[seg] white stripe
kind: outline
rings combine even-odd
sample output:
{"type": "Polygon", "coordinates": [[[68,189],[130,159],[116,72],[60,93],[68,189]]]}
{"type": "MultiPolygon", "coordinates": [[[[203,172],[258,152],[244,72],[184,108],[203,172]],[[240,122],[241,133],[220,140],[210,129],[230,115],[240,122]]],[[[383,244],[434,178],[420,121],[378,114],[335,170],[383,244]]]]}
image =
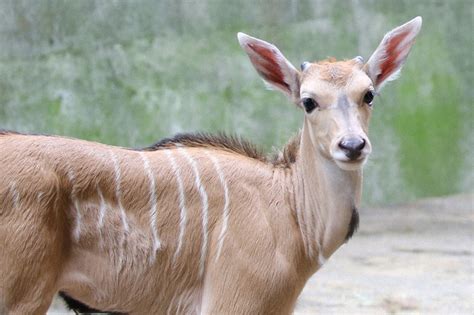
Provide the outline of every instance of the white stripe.
{"type": "Polygon", "coordinates": [[[104,246],[104,241],[102,231],[102,229],[104,225],[104,220],[107,208],[103,194],[100,188],[97,185],[97,191],[99,198],[99,212],[98,223],[99,243],[100,247],[103,248],[104,246]]]}
{"type": "Polygon", "coordinates": [[[224,175],[220,166],[217,158],[209,153],[208,151],[205,151],[206,155],[210,158],[214,165],[215,169],[218,174],[221,184],[224,190],[224,206],[222,212],[222,225],[218,240],[219,240],[218,248],[216,258],[217,261],[221,253],[222,248],[228,224],[229,210],[229,194],[227,184],[224,175]]]}
{"type": "Polygon", "coordinates": [[[74,187],[75,176],[74,172],[70,166],[68,162],[67,164],[67,173],[68,179],[72,187],[71,190],[71,201],[72,201],[75,212],[75,225],[73,231],[73,238],[75,241],[79,241],[80,237],[81,228],[82,222],[82,217],[79,206],[79,201],[76,196],[75,185],[74,187]]]}
{"type": "Polygon", "coordinates": [[[164,150],[164,151],[168,158],[172,167],[175,176],[177,180],[178,187],[179,193],[180,220],[179,234],[178,241],[178,245],[174,255],[173,262],[175,261],[181,249],[187,221],[187,212],[185,200],[185,196],[183,184],[181,176],[181,173],[171,152],[171,150],[164,150]]]}
{"type": "Polygon", "coordinates": [[[200,180],[200,176],[196,162],[184,148],[178,148],[179,152],[183,154],[191,165],[193,172],[195,176],[195,184],[197,187],[201,198],[202,204],[202,216],[203,242],[201,250],[200,265],[200,276],[204,274],[205,261],[207,250],[208,237],[207,233],[208,223],[208,197],[206,192],[200,180]]]}
{"type": "Polygon", "coordinates": [[[67,169],[68,167],[67,173],[68,179],[71,184],[72,186],[75,179],[74,172],[71,168],[69,164],[67,164],[67,169]]]}
{"type": "Polygon", "coordinates": [[[308,251],[307,244],[307,238],[305,222],[306,222],[303,218],[303,212],[300,207],[297,206],[296,208],[296,212],[299,229],[303,240],[303,244],[306,252],[308,251]]]}
{"type": "Polygon", "coordinates": [[[106,209],[106,205],[104,197],[102,192],[100,188],[98,186],[97,190],[99,198],[99,210],[98,225],[98,229],[100,230],[103,228],[104,224],[104,220],[106,209]]]}
{"type": "Polygon", "coordinates": [[[318,259],[319,265],[320,267],[324,265],[326,261],[326,259],[323,255],[322,249],[320,247],[319,252],[318,259]]]}
{"type": "MultiPolygon", "coordinates": [[[[311,226],[317,226],[319,225],[315,225],[315,219],[311,210],[310,207],[306,207],[303,211],[305,225],[306,231],[305,235],[306,237],[306,243],[308,256],[312,259],[316,257],[313,256],[313,244],[312,240],[315,232],[311,230],[311,226]]],[[[320,248],[320,246],[317,247],[320,248]]]]}
{"type": "Polygon", "coordinates": [[[13,204],[16,209],[18,209],[20,206],[20,198],[19,193],[16,187],[16,183],[14,182],[13,182],[10,187],[10,189],[12,196],[13,204]]]}
{"type": "Polygon", "coordinates": [[[75,221],[75,226],[73,232],[73,236],[76,241],[79,241],[80,237],[81,228],[82,222],[82,217],[79,206],[79,202],[77,198],[76,197],[72,197],[72,202],[73,202],[76,214],[75,221]]]}
{"type": "Polygon", "coordinates": [[[120,212],[121,218],[121,219],[125,232],[129,232],[129,226],[127,220],[125,211],[122,205],[121,198],[121,172],[119,163],[116,155],[111,151],[110,150],[110,154],[114,165],[115,175],[116,197],[120,212]]]}
{"type": "Polygon", "coordinates": [[[150,212],[150,228],[152,233],[153,239],[153,252],[151,258],[152,263],[156,257],[156,252],[161,246],[160,240],[157,235],[156,219],[157,215],[157,203],[156,190],[155,179],[151,170],[148,159],[143,152],[140,152],[140,155],[143,161],[145,171],[146,171],[150,184],[150,199],[149,201],[151,205],[150,212]]]}
{"type": "Polygon", "coordinates": [[[114,165],[115,181],[116,192],[115,192],[118,205],[120,213],[122,224],[124,228],[124,232],[120,240],[118,252],[119,266],[123,266],[125,258],[124,257],[125,247],[125,243],[129,229],[129,226],[127,221],[126,214],[121,201],[121,172],[119,163],[116,155],[109,149],[110,155],[114,165]]]}

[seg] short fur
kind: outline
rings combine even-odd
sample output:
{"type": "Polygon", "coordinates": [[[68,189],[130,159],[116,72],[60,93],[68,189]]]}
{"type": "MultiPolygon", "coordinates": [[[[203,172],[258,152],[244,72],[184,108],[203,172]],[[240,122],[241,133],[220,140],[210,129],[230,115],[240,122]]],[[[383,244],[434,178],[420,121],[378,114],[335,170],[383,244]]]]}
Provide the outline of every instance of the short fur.
{"type": "Polygon", "coordinates": [[[354,67],[357,66],[361,67],[363,66],[354,59],[342,61],[338,61],[334,58],[328,58],[328,59],[314,63],[310,70],[304,72],[304,75],[310,75],[314,72],[317,72],[321,79],[337,86],[342,87],[346,85],[348,81],[352,79],[352,72],[354,67]]]}
{"type": "Polygon", "coordinates": [[[45,314],[58,291],[76,310],[108,310],[115,313],[146,314],[292,314],[298,296],[309,278],[357,230],[362,183],[362,168],[372,148],[367,135],[372,106],[364,103],[364,94],[378,88],[401,67],[421,25],[421,17],[416,19],[388,33],[366,65],[352,61],[330,61],[308,65],[301,74],[274,45],[241,33],[237,36],[240,44],[263,79],[286,95],[299,107],[303,98],[313,98],[318,105],[311,113],[305,113],[302,129],[275,158],[267,158],[251,144],[236,137],[182,134],[162,141],[142,151],[56,136],[24,135],[0,130],[0,310],[7,314],[45,314]],[[365,144],[349,154],[340,143],[355,140],[365,144]]]}

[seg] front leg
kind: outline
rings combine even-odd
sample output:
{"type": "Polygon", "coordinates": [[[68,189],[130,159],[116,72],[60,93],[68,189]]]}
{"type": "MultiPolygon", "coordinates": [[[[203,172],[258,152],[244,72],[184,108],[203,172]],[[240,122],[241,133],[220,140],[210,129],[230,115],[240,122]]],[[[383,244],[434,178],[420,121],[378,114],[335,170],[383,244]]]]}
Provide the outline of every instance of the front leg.
{"type": "Polygon", "coordinates": [[[259,251],[255,251],[251,255],[241,249],[234,248],[233,251],[225,252],[217,259],[210,259],[204,281],[202,300],[202,314],[292,314],[297,298],[305,283],[299,280],[293,266],[288,263],[287,259],[277,252],[270,252],[268,246],[259,251]],[[232,252],[236,254],[231,256],[232,252]]]}

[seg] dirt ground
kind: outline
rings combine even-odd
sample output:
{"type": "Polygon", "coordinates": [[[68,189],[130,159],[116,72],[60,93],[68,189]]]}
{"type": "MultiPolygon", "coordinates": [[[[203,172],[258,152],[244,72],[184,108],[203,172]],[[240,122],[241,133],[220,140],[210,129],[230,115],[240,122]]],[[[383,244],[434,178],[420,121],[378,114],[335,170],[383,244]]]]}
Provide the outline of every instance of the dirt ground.
{"type": "MultiPolygon", "coordinates": [[[[299,300],[295,315],[318,314],[474,314],[474,193],[452,197],[427,199],[406,205],[366,209],[360,209],[360,229],[349,243],[341,248],[327,261],[325,266],[309,280],[299,300]]],[[[47,314],[68,314],[58,302],[47,314]]]]}
{"type": "Polygon", "coordinates": [[[349,243],[338,250],[327,262],[323,268],[310,279],[301,296],[295,313],[300,315],[305,314],[474,314],[474,219],[473,194],[452,197],[425,199],[408,205],[361,210],[361,219],[360,230],[349,243]]]}

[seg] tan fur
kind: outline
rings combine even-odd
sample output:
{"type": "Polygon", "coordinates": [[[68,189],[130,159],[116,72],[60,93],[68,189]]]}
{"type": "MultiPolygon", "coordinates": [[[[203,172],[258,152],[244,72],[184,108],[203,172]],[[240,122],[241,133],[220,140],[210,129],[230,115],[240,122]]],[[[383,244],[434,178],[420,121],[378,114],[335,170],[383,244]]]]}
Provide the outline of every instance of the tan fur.
{"type": "MultiPolygon", "coordinates": [[[[58,137],[7,134],[0,137],[3,156],[0,171],[2,175],[0,242],[3,254],[0,260],[3,270],[11,270],[0,278],[1,294],[10,313],[44,313],[56,291],[61,290],[94,308],[141,314],[191,313],[200,310],[206,314],[242,313],[249,314],[290,313],[307,278],[319,267],[317,259],[306,255],[300,232],[296,209],[304,199],[302,183],[308,181],[302,175],[306,166],[298,159],[282,168],[268,161],[212,146],[184,147],[197,163],[209,199],[208,246],[204,277],[199,276],[199,251],[202,245],[201,202],[190,166],[174,144],[152,151],[145,151],[155,178],[158,204],[157,230],[162,244],[154,263],[149,265],[152,246],[149,215],[149,184],[139,152],[100,144],[58,137]],[[188,221],[182,250],[173,263],[178,238],[179,214],[179,198],[177,180],[165,155],[165,150],[171,151],[180,169],[185,190],[188,221]],[[215,259],[218,236],[222,222],[223,189],[210,159],[204,153],[204,149],[216,158],[226,179],[230,195],[229,224],[220,259],[215,259]],[[121,169],[121,203],[127,214],[129,233],[124,232],[117,200],[114,167],[109,152],[115,154],[121,169]],[[99,190],[105,199],[107,206],[102,229],[98,224],[100,199],[99,190]],[[78,242],[73,237],[78,211],[81,217],[78,242]],[[20,199],[15,207],[15,197],[10,188],[13,182],[20,199]]],[[[344,241],[350,214],[350,205],[341,209],[344,213],[335,244],[328,247],[325,258],[344,241]]],[[[325,186],[317,172],[308,185],[315,187],[325,186]]],[[[293,151],[300,146],[294,140],[284,152],[293,151]]],[[[285,153],[282,159],[289,159],[295,153],[285,153]]],[[[299,148],[302,158],[307,154],[299,148]]],[[[305,143],[305,131],[301,143],[305,143]]]]}
{"type": "MultiPolygon", "coordinates": [[[[152,147],[139,151],[61,137],[24,135],[0,131],[0,310],[9,314],[45,314],[56,292],[61,291],[93,308],[135,314],[290,314],[298,296],[309,277],[351,236],[356,225],[354,208],[360,204],[363,165],[371,149],[367,135],[371,109],[363,97],[375,85],[363,69],[370,68],[376,75],[380,60],[375,57],[372,65],[363,68],[359,62],[332,60],[311,64],[301,74],[284,58],[275,46],[239,33],[240,43],[263,78],[286,94],[301,107],[306,98],[313,98],[318,106],[306,114],[301,132],[274,159],[267,159],[251,145],[236,138],[183,135],[162,141],[152,147]],[[359,158],[349,158],[339,146],[346,136],[363,138],[366,142],[359,158]]],[[[404,27],[418,31],[422,20],[418,18],[404,27]]],[[[383,64],[391,72],[400,65],[383,64]]],[[[415,35],[406,32],[411,44],[415,35]]],[[[376,54],[383,56],[383,44],[376,54]]]]}
{"type": "Polygon", "coordinates": [[[187,313],[200,308],[201,300],[214,313],[239,310],[235,304],[222,299],[218,292],[228,291],[235,293],[234,299],[250,301],[256,292],[272,286],[278,293],[267,291],[271,298],[263,305],[243,305],[251,313],[262,313],[272,307],[279,299],[296,298],[296,293],[288,298],[287,291],[292,286],[301,290],[304,280],[291,284],[296,276],[294,261],[300,261],[303,255],[293,211],[281,211],[283,205],[294,198],[286,191],[291,183],[284,170],[275,170],[272,165],[247,156],[212,148],[185,148],[197,163],[209,198],[208,247],[205,277],[198,277],[199,251],[202,243],[201,204],[190,166],[175,147],[145,152],[156,179],[158,202],[157,228],[162,244],[154,264],[148,264],[153,242],[149,228],[149,186],[139,152],[95,143],[57,137],[6,134],[0,137],[0,144],[4,153],[1,166],[1,221],[0,229],[2,256],[0,260],[3,269],[12,271],[0,276],[1,294],[10,313],[45,312],[54,294],[60,289],[94,308],[134,313],[187,313]],[[174,264],[172,260],[177,245],[179,218],[179,199],[176,179],[164,154],[164,150],[171,150],[182,173],[187,202],[188,220],[182,252],[174,264]],[[230,193],[230,214],[228,230],[220,259],[215,260],[217,236],[220,227],[224,193],[213,165],[203,150],[216,157],[226,178],[230,193]],[[122,249],[120,240],[124,233],[115,192],[114,169],[108,151],[113,151],[121,165],[123,190],[121,203],[126,211],[130,228],[122,249]],[[72,195],[74,191],[81,213],[81,225],[79,241],[73,239],[76,211],[72,195]],[[102,192],[107,207],[102,230],[98,226],[100,200],[98,189],[102,192]],[[264,275],[272,269],[281,276],[276,283],[264,275]],[[14,206],[15,195],[9,190],[13,182],[20,197],[18,207],[14,206]],[[223,272],[227,281],[220,283],[211,279],[223,277],[223,272]],[[67,177],[72,171],[76,175],[73,183],[67,177]],[[269,248],[274,250],[266,254],[257,249],[269,248]],[[287,248],[292,248],[292,253],[287,253],[287,248]]]}
{"type": "MultiPolygon", "coordinates": [[[[311,68],[303,73],[303,78],[314,74],[314,72],[318,72],[320,79],[331,83],[339,87],[341,87],[347,84],[347,81],[351,79],[351,75],[354,67],[359,64],[354,60],[338,61],[334,58],[328,58],[328,59],[321,61],[313,63],[311,68]]],[[[358,66],[361,68],[361,65],[358,66]]]]}

